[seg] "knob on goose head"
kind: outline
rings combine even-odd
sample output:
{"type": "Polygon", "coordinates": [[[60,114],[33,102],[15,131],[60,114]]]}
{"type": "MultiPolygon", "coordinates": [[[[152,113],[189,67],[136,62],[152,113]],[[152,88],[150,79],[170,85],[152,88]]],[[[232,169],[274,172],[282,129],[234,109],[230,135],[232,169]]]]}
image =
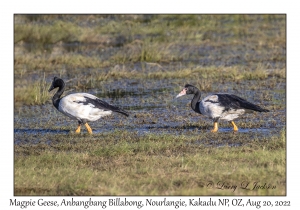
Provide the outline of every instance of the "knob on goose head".
{"type": "Polygon", "coordinates": [[[64,81],[61,79],[57,77],[54,77],[51,85],[48,91],[49,92],[58,87],[63,88],[65,85],[64,81]]]}

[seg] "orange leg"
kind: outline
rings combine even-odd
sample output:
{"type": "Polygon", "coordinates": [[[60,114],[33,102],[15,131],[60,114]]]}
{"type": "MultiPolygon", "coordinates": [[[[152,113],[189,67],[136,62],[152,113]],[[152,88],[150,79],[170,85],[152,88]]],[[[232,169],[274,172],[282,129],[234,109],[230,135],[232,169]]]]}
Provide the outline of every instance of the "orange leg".
{"type": "Polygon", "coordinates": [[[213,130],[210,131],[212,132],[217,132],[218,130],[218,123],[216,122],[214,122],[214,126],[213,130]]]}
{"type": "Polygon", "coordinates": [[[92,134],[92,130],[90,126],[89,127],[88,123],[85,123],[85,125],[89,133],[92,134]]]}
{"type": "Polygon", "coordinates": [[[231,123],[233,126],[233,131],[236,132],[238,131],[238,128],[234,122],[235,121],[231,121],[231,123]]]}
{"type": "Polygon", "coordinates": [[[76,129],[75,133],[80,133],[81,125],[79,124],[77,129],[76,129]]]}

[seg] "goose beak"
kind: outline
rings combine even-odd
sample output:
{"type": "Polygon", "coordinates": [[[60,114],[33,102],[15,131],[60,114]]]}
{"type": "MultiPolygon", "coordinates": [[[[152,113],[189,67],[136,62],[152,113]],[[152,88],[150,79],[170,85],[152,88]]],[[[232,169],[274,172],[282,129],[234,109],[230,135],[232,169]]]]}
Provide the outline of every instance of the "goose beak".
{"type": "Polygon", "coordinates": [[[49,92],[53,90],[54,88],[53,84],[52,84],[48,91],[49,92]]]}
{"type": "Polygon", "coordinates": [[[182,97],[180,96],[186,95],[186,89],[184,88],[175,98],[182,97]]]}

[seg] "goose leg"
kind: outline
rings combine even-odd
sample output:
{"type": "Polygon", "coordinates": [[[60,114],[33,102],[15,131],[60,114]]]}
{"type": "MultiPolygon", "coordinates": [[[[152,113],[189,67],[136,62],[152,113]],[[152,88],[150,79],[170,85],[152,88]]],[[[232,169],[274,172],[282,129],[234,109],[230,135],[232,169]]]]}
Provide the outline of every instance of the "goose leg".
{"type": "Polygon", "coordinates": [[[85,125],[89,133],[92,134],[92,130],[90,126],[89,127],[88,123],[85,123],[85,125]]]}
{"type": "Polygon", "coordinates": [[[234,122],[235,121],[231,121],[231,123],[233,126],[233,131],[236,132],[238,131],[238,128],[234,122]]]}
{"type": "Polygon", "coordinates": [[[212,132],[217,132],[218,130],[218,122],[214,122],[214,126],[213,130],[210,131],[212,132]]]}
{"type": "Polygon", "coordinates": [[[81,124],[79,122],[78,127],[75,132],[76,133],[80,133],[81,128],[81,124]]]}

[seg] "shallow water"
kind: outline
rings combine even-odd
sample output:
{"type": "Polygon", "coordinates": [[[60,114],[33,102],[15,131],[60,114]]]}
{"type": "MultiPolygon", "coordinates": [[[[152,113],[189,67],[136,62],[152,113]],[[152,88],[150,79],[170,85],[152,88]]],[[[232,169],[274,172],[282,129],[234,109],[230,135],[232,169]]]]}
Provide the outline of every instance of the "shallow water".
{"type": "MultiPolygon", "coordinates": [[[[118,82],[112,82],[105,92],[96,89],[88,91],[94,94],[106,101],[110,103],[123,108],[131,114],[128,118],[122,115],[115,113],[98,121],[89,123],[95,135],[103,133],[111,133],[124,130],[137,133],[139,135],[147,135],[152,133],[159,134],[169,134],[182,135],[194,137],[198,135],[211,135],[211,142],[217,141],[220,135],[233,134],[231,125],[227,122],[221,121],[219,125],[219,129],[218,134],[210,134],[213,124],[211,120],[204,116],[195,113],[190,107],[192,96],[185,96],[174,100],[174,98],[180,90],[180,86],[173,83],[185,85],[183,80],[165,81],[159,81],[153,80],[145,83],[139,82],[133,83],[129,80],[123,81],[123,85],[131,84],[124,91],[121,87],[118,82]]],[[[48,104],[41,106],[24,106],[15,109],[14,122],[14,144],[31,144],[44,143],[49,144],[53,143],[52,137],[56,135],[72,135],[77,127],[77,122],[63,115],[56,110],[49,99],[48,104]]],[[[247,114],[243,116],[235,121],[239,129],[237,135],[247,135],[247,138],[258,137],[267,137],[273,135],[279,135],[280,131],[285,128],[286,124],[285,91],[285,83],[282,83],[275,91],[267,90],[273,100],[263,100],[259,99],[262,89],[251,91],[240,89],[238,93],[234,88],[235,84],[217,84],[220,89],[242,96],[252,102],[261,104],[264,107],[274,104],[280,108],[267,113],[259,113],[247,114]]],[[[260,85],[254,81],[242,85],[260,85]]],[[[239,143],[230,143],[229,146],[237,146],[242,145],[239,143]]],[[[82,126],[82,134],[88,133],[83,125],[82,126]]],[[[221,147],[225,142],[216,144],[221,147]]],[[[202,98],[209,94],[204,92],[202,98]]],[[[193,143],[200,145],[201,141],[193,143]]]]}

